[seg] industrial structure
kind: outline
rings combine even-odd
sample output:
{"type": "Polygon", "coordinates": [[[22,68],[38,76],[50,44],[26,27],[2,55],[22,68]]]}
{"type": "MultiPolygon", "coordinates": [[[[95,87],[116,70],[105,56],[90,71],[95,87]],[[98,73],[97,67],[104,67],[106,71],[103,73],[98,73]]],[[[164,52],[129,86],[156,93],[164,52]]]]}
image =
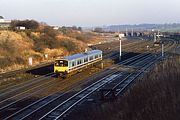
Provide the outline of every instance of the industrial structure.
{"type": "Polygon", "coordinates": [[[0,16],[0,28],[8,28],[10,26],[11,22],[11,20],[5,20],[4,17],[0,16]]]}

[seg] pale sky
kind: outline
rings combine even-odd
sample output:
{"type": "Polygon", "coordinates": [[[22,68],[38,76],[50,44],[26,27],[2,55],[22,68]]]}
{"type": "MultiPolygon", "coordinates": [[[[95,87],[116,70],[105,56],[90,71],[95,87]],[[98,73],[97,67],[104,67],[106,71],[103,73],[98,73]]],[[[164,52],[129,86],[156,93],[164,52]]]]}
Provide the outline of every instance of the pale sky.
{"type": "Polygon", "coordinates": [[[99,26],[103,25],[124,24],[130,24],[153,23],[180,23],[180,0],[0,0],[0,16],[2,16],[6,19],[34,19],[40,22],[45,22],[50,25],[66,26],[70,26],[74,25],[79,26],[99,26]]]}

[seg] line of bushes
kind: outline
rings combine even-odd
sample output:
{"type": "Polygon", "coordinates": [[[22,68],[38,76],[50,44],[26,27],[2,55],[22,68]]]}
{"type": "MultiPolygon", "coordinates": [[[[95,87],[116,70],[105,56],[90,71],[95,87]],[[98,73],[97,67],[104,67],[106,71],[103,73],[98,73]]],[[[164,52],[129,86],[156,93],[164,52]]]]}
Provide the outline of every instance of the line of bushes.
{"type": "Polygon", "coordinates": [[[64,39],[60,40],[57,38],[55,37],[58,35],[58,31],[54,30],[50,27],[45,27],[44,29],[40,31],[40,36],[38,37],[34,37],[36,36],[30,35],[29,37],[34,40],[35,44],[34,45],[34,50],[37,52],[42,52],[45,48],[54,49],[63,48],[70,52],[74,51],[74,50],[78,49],[77,45],[69,39],[64,39]]]}

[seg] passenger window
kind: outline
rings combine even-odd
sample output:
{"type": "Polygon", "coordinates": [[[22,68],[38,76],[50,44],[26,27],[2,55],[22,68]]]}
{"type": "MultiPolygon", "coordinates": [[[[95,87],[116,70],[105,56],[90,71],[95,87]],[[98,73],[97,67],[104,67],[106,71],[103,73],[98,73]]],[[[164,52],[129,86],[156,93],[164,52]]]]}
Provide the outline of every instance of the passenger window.
{"type": "Polygon", "coordinates": [[[74,60],[72,63],[72,67],[76,65],[74,60]]]}
{"type": "Polygon", "coordinates": [[[90,60],[93,60],[93,56],[90,56],[90,60]]]}
{"type": "Polygon", "coordinates": [[[85,57],[84,62],[88,62],[88,58],[86,58],[85,57]]]}
{"type": "Polygon", "coordinates": [[[77,63],[78,65],[82,63],[82,60],[78,60],[77,63]]]}

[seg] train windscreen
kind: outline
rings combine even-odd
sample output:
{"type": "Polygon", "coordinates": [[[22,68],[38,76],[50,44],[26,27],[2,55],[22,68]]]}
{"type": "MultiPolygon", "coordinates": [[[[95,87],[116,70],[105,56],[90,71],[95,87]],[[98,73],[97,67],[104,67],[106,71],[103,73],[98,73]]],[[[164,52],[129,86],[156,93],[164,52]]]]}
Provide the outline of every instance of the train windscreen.
{"type": "Polygon", "coordinates": [[[62,67],[67,67],[68,65],[68,61],[64,60],[55,60],[55,66],[62,67]]]}

